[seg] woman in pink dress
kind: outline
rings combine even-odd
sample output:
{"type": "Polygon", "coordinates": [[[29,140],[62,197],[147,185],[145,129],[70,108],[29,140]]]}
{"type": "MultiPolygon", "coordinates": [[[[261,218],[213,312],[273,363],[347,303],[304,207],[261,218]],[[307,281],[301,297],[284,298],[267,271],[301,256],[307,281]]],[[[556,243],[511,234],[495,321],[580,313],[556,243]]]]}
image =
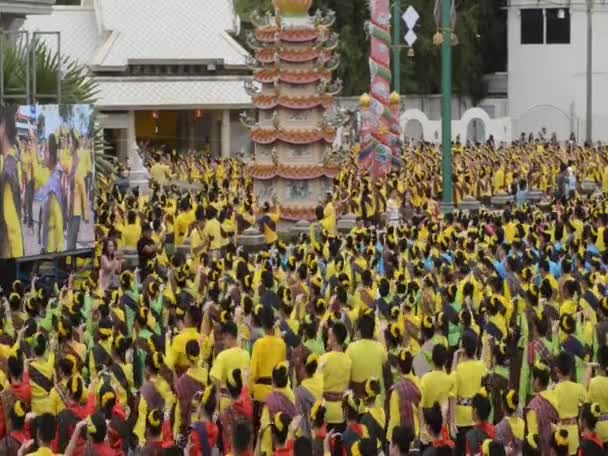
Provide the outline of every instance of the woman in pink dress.
{"type": "Polygon", "coordinates": [[[111,239],[106,239],[103,244],[100,264],[99,283],[102,290],[106,290],[112,287],[117,287],[118,283],[118,277],[122,268],[122,260],[119,256],[119,252],[117,252],[115,240],[111,239]]]}

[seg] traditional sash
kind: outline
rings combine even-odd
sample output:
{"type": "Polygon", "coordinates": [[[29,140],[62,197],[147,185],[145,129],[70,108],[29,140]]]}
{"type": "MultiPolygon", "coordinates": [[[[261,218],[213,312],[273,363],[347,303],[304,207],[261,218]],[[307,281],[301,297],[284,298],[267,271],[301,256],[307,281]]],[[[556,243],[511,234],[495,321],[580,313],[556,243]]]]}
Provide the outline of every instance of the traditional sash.
{"type": "Polygon", "coordinates": [[[266,405],[268,408],[269,414],[272,419],[276,413],[281,412],[287,415],[292,418],[297,415],[297,411],[295,405],[283,394],[279,392],[272,392],[266,400],[266,405]]]}
{"type": "Polygon", "coordinates": [[[118,382],[128,395],[130,394],[130,386],[127,378],[121,366],[117,364],[113,364],[111,367],[111,371],[118,382]]]}
{"type": "Polygon", "coordinates": [[[53,389],[54,384],[53,380],[48,378],[32,365],[30,363],[29,368],[29,373],[31,380],[39,386],[48,393],[53,389]]]}
{"type": "Polygon", "coordinates": [[[421,399],[421,393],[417,386],[414,383],[407,379],[403,379],[398,383],[393,386],[393,390],[397,392],[399,398],[400,410],[400,424],[403,426],[407,426],[414,429],[414,417],[413,406],[417,407],[421,399]]]}
{"type": "Polygon", "coordinates": [[[559,421],[559,414],[552,404],[546,399],[539,395],[536,395],[529,403],[528,408],[536,413],[539,431],[540,445],[541,454],[547,454],[551,447],[552,424],[558,425],[559,421]]]}

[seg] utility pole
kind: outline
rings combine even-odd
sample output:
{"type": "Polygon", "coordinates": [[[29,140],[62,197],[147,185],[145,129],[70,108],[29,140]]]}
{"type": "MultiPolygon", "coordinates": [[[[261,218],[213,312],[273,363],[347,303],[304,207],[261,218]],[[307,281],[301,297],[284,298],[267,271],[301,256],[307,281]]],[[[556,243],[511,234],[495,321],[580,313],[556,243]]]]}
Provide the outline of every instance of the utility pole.
{"type": "Polygon", "coordinates": [[[592,143],[593,133],[593,106],[592,102],[593,88],[593,27],[592,20],[593,0],[587,0],[587,59],[586,82],[586,141],[590,144],[592,143]]]}
{"type": "Polygon", "coordinates": [[[392,59],[393,63],[392,80],[393,91],[399,94],[401,93],[400,86],[400,80],[401,66],[400,59],[401,47],[400,49],[401,31],[400,24],[401,16],[400,0],[395,0],[392,6],[392,59]]]}
{"type": "Polygon", "coordinates": [[[451,27],[451,0],[441,0],[441,27],[443,35],[441,54],[442,108],[442,212],[449,213],[454,209],[453,198],[451,134],[452,110],[452,50],[451,43],[453,31],[451,27]]]}

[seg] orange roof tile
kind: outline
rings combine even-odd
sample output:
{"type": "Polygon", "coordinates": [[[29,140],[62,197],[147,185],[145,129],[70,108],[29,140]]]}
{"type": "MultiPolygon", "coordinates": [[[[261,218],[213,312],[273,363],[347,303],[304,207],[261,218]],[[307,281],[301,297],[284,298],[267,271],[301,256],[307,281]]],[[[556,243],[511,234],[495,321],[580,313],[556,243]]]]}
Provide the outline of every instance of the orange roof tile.
{"type": "Polygon", "coordinates": [[[286,42],[303,42],[312,41],[316,39],[318,35],[318,31],[314,28],[302,28],[300,29],[286,29],[279,31],[279,40],[286,42]]]}
{"type": "Polygon", "coordinates": [[[247,174],[255,179],[262,180],[268,180],[276,178],[281,178],[289,180],[308,180],[317,179],[323,177],[333,178],[339,174],[339,168],[334,166],[316,165],[284,165],[286,164],[272,165],[254,164],[247,167],[247,174]]]}
{"type": "Polygon", "coordinates": [[[254,77],[258,82],[265,83],[271,83],[278,79],[279,73],[278,68],[262,68],[254,72],[254,77]]]}
{"type": "Polygon", "coordinates": [[[272,68],[264,68],[256,70],[253,77],[259,82],[264,83],[271,83],[277,80],[293,84],[310,84],[322,80],[331,80],[331,71],[327,70],[320,71],[312,70],[290,70],[274,67],[272,68]]]}
{"type": "Polygon", "coordinates": [[[277,50],[275,48],[271,47],[269,48],[265,48],[256,50],[255,55],[256,60],[259,62],[266,63],[270,63],[274,61],[274,55],[277,50]]]}
{"type": "Polygon", "coordinates": [[[292,63],[308,62],[316,59],[323,55],[327,59],[334,53],[330,50],[321,50],[310,47],[297,48],[279,47],[274,46],[256,50],[255,59],[262,63],[273,63],[275,58],[275,54],[277,54],[281,60],[292,63]]]}
{"type": "Polygon", "coordinates": [[[325,142],[332,143],[335,139],[336,133],[336,129],[328,129],[324,130],[316,129],[303,130],[295,129],[281,130],[257,128],[251,131],[251,140],[256,143],[261,144],[271,144],[278,140],[290,144],[310,144],[324,140],[325,142]]]}
{"type": "Polygon", "coordinates": [[[331,71],[313,71],[315,70],[307,71],[289,71],[281,70],[279,75],[279,79],[283,82],[294,84],[308,84],[316,82],[320,80],[331,80],[331,71]]]}
{"type": "Polygon", "coordinates": [[[285,96],[278,97],[271,95],[259,95],[253,98],[254,105],[259,109],[273,109],[279,106],[291,109],[311,109],[320,106],[327,109],[335,102],[334,96],[327,94],[321,94],[323,95],[313,94],[315,95],[293,97],[285,96]]]}
{"type": "Polygon", "coordinates": [[[267,43],[276,41],[276,37],[277,27],[275,26],[268,26],[270,27],[257,28],[255,31],[255,36],[258,41],[263,42],[267,42],[267,43]]]}

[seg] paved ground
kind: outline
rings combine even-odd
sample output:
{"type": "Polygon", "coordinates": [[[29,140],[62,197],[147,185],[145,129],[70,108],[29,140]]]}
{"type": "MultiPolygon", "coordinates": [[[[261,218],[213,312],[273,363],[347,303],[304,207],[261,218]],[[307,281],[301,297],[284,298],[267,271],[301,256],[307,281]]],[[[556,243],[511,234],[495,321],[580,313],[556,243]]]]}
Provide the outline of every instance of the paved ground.
{"type": "MultiPolygon", "coordinates": [[[[25,256],[37,255],[41,254],[41,245],[38,241],[38,232],[39,224],[38,222],[40,203],[35,201],[33,208],[34,225],[33,229],[24,226],[23,229],[25,256]]],[[[92,211],[89,217],[89,223],[85,224],[83,220],[81,220],[78,240],[77,245],[77,249],[91,247],[94,242],[94,219],[92,211]]],[[[67,223],[65,225],[66,230],[65,235],[67,235],[67,223]]]]}

